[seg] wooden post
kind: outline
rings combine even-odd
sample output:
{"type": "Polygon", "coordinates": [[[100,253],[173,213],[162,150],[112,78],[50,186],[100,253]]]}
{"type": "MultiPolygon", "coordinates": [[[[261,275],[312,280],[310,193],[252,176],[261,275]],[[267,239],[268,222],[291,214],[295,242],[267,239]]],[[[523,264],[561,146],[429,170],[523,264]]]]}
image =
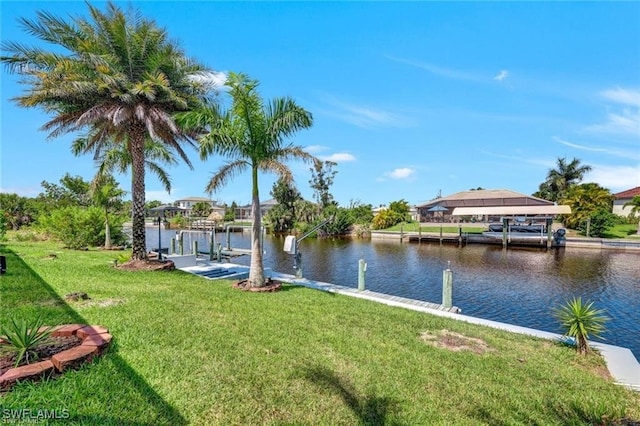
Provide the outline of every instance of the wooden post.
{"type": "Polygon", "coordinates": [[[400,238],[402,243],[403,241],[403,225],[401,225],[400,230],[400,238]]]}
{"type": "Polygon", "coordinates": [[[175,254],[176,252],[176,242],[175,238],[172,238],[171,241],[170,250],[170,254],[175,254]]]}
{"type": "Polygon", "coordinates": [[[294,254],[295,258],[295,262],[294,263],[296,267],[295,273],[295,277],[298,279],[302,279],[303,277],[303,270],[302,257],[300,252],[296,249],[296,253],[294,254]]]}
{"type": "Polygon", "coordinates": [[[452,271],[448,268],[443,271],[443,283],[442,304],[444,308],[452,308],[452,294],[453,278],[452,271]]]}
{"type": "Polygon", "coordinates": [[[215,223],[214,226],[212,228],[210,240],[209,256],[209,260],[212,261],[214,260],[214,256],[215,236],[215,223]]]}
{"type": "Polygon", "coordinates": [[[192,243],[192,254],[196,255],[197,258],[198,252],[198,242],[197,240],[193,240],[192,243]]]}
{"type": "Polygon", "coordinates": [[[507,218],[503,218],[503,247],[507,247],[508,239],[508,229],[509,219],[507,218]]]}

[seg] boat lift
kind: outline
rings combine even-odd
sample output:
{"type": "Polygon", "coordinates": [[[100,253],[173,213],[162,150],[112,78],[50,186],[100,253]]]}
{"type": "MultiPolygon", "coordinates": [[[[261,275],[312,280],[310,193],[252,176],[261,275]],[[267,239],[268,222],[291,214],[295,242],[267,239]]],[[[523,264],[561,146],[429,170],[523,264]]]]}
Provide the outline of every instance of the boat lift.
{"type": "MultiPolygon", "coordinates": [[[[240,229],[244,231],[248,227],[244,226],[229,224],[225,226],[226,238],[226,248],[223,248],[222,242],[217,241],[215,228],[210,231],[198,230],[181,230],[176,232],[176,237],[171,240],[171,245],[170,254],[176,253],[183,256],[185,252],[184,235],[198,234],[203,236],[209,240],[209,251],[199,251],[198,246],[198,240],[191,240],[191,254],[199,255],[200,254],[209,254],[209,261],[214,261],[221,262],[223,257],[231,258],[237,256],[247,255],[251,254],[251,249],[231,248],[231,239],[230,234],[232,229],[240,229]]],[[[264,236],[265,230],[262,226],[262,231],[260,236],[261,240],[261,246],[264,247],[264,236]]]]}
{"type": "Polygon", "coordinates": [[[315,232],[320,228],[330,222],[334,220],[335,216],[332,216],[326,219],[299,238],[294,235],[290,235],[285,238],[284,249],[286,253],[294,255],[294,262],[293,267],[295,271],[295,276],[298,280],[303,278],[303,269],[302,256],[299,250],[298,250],[300,242],[315,232]]]}

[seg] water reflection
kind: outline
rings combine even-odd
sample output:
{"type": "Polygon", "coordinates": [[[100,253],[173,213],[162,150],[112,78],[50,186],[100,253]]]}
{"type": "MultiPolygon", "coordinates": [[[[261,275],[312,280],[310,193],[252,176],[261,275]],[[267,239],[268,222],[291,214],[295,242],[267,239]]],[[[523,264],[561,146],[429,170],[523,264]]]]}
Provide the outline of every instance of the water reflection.
{"type": "MultiPolygon", "coordinates": [[[[461,248],[449,245],[429,244],[409,244],[391,240],[306,239],[301,244],[305,278],[357,288],[358,259],[367,261],[366,287],[371,290],[421,300],[440,303],[442,296],[442,272],[449,262],[454,273],[454,304],[462,309],[464,314],[554,332],[560,331],[556,322],[551,315],[552,308],[575,296],[594,301],[597,307],[606,309],[611,319],[604,337],[607,343],[628,347],[640,358],[640,253],[572,248],[560,250],[518,249],[503,250],[501,246],[471,245],[461,248]]],[[[265,266],[276,271],[293,274],[293,256],[283,252],[284,238],[267,236],[265,240],[265,266]]],[[[231,246],[241,248],[250,248],[249,232],[231,234],[231,246]]],[[[208,234],[201,233],[185,236],[185,247],[191,247],[191,241],[198,238],[201,247],[208,247],[208,234]]],[[[157,247],[158,234],[151,231],[148,235],[148,247],[157,247]]],[[[163,232],[163,246],[167,248],[176,231],[163,232]]],[[[236,258],[233,262],[249,265],[249,256],[236,258]]],[[[226,246],[226,235],[218,234],[216,240],[226,246]]]]}

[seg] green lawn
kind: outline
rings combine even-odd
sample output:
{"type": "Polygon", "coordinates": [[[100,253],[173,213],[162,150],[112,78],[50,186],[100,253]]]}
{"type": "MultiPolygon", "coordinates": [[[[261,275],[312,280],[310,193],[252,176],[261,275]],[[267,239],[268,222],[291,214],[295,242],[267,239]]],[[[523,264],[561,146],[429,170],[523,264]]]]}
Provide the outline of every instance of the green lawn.
{"type": "Polygon", "coordinates": [[[605,419],[640,419],[640,395],[618,386],[602,376],[603,363],[599,356],[580,357],[570,348],[550,342],[339,295],[288,285],[281,292],[264,294],[247,293],[232,289],[230,281],[210,281],[182,272],[127,272],[113,269],[114,252],[67,251],[54,244],[15,242],[1,248],[8,261],[8,272],[0,280],[0,322],[7,323],[9,316],[32,317],[42,313],[51,324],[80,322],[107,326],[115,338],[109,351],[92,364],[45,383],[21,384],[0,398],[0,414],[9,409],[68,410],[70,416],[63,424],[130,425],[232,424],[359,425],[418,425],[533,424],[542,425],[599,424],[605,419]],[[480,355],[468,351],[454,352],[425,344],[419,336],[424,332],[436,333],[445,329],[484,340],[492,350],[480,355]],[[87,302],[63,302],[65,293],[86,291],[92,299],[87,302]]]}
{"type": "Polygon", "coordinates": [[[606,232],[605,235],[606,238],[640,238],[640,237],[637,233],[638,227],[638,223],[634,224],[624,224],[616,225],[606,232]]]}

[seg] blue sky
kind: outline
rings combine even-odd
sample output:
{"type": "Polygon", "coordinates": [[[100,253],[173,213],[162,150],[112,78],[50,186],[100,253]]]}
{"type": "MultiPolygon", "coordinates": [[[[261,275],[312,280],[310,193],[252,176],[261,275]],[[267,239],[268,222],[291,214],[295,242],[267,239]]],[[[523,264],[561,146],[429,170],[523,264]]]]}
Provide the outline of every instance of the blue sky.
{"type": "MultiPolygon", "coordinates": [[[[217,72],[243,72],[260,81],[260,91],[265,99],[289,95],[314,115],[314,127],[299,132],[290,140],[323,159],[338,162],[332,193],[341,206],[355,200],[376,206],[401,199],[417,205],[435,197],[473,188],[508,189],[528,194],[535,192],[558,157],[576,158],[593,167],[584,182],[597,182],[615,193],[640,185],[640,2],[160,2],[115,2],[125,8],[131,5],[163,27],[194,58],[217,72]]],[[[1,69],[1,191],[33,197],[42,192],[41,181],[57,182],[67,172],[90,179],[96,170],[90,156],[74,157],[70,151],[71,135],[50,140],[38,129],[48,118],[42,111],[21,109],[9,100],[23,90],[14,76],[1,69]]],[[[196,151],[189,151],[195,170],[184,165],[168,168],[174,186],[170,196],[153,176],[147,175],[147,200],[172,201],[189,196],[208,196],[203,190],[212,173],[226,161],[213,157],[202,163],[196,151]]],[[[17,17],[33,18],[37,10],[51,11],[62,17],[86,15],[86,5],[79,1],[60,2],[10,1],[1,1],[1,40],[38,43],[18,27],[17,17]]],[[[251,195],[248,172],[211,196],[222,202],[250,203],[251,195]]],[[[299,189],[306,198],[311,198],[309,165],[290,162],[299,189]]],[[[261,199],[266,200],[275,177],[266,174],[260,178],[261,199]]],[[[119,176],[122,188],[130,190],[130,176],[119,176]]],[[[104,2],[91,2],[101,8],[104,2]]]]}

